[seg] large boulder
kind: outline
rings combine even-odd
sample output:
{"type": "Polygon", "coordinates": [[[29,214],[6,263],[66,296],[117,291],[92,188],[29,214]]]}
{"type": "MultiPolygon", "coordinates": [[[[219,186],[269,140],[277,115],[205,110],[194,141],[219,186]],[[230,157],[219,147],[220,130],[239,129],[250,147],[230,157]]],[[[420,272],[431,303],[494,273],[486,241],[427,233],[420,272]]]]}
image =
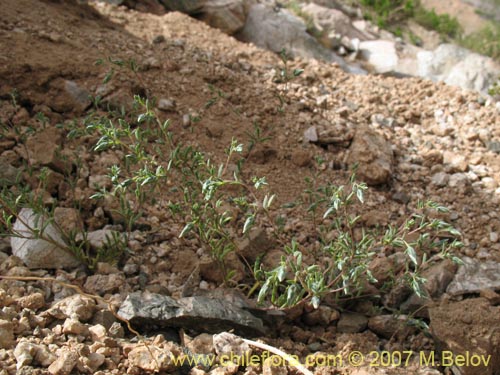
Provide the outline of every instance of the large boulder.
{"type": "Polygon", "coordinates": [[[205,0],[159,0],[167,10],[173,11],[177,11],[191,15],[199,13],[207,1],[205,0]]]}
{"type": "Polygon", "coordinates": [[[433,51],[422,51],[417,54],[418,66],[418,75],[436,81],[443,81],[448,84],[470,90],[475,90],[481,92],[486,93],[489,87],[497,80],[500,73],[500,64],[488,57],[477,54],[458,46],[450,44],[443,44],[433,51]]]}
{"type": "Polygon", "coordinates": [[[201,16],[199,18],[211,26],[217,28],[226,33],[232,35],[243,28],[246,20],[247,8],[244,0],[213,0],[205,2],[205,3],[201,10],[201,16]]]}
{"type": "Polygon", "coordinates": [[[416,75],[418,69],[415,57],[420,49],[414,46],[401,44],[395,41],[378,39],[379,40],[371,40],[363,41],[359,44],[360,58],[367,62],[375,73],[393,73],[403,75],[416,75]]]}
{"type": "Polygon", "coordinates": [[[49,269],[72,268],[82,264],[74,255],[70,253],[67,246],[64,241],[60,232],[55,226],[48,222],[46,218],[36,213],[30,208],[23,208],[19,213],[16,221],[13,227],[13,231],[17,236],[11,237],[11,241],[12,253],[23,261],[27,267],[34,269],[41,268],[49,269]]]}
{"type": "Polygon", "coordinates": [[[328,62],[335,62],[345,70],[358,74],[366,73],[362,69],[355,67],[348,66],[342,58],[320,45],[316,39],[307,33],[305,23],[286,9],[280,9],[276,12],[273,8],[260,4],[255,4],[250,7],[244,28],[236,35],[239,40],[253,43],[258,46],[272,51],[278,54],[283,48],[294,57],[311,58],[328,62]]]}

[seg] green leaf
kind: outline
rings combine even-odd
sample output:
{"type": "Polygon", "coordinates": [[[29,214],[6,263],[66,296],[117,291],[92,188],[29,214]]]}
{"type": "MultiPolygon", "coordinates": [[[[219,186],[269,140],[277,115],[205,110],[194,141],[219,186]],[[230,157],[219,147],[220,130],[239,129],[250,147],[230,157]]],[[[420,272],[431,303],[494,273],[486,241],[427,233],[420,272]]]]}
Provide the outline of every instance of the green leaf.
{"type": "Polygon", "coordinates": [[[269,292],[271,279],[267,279],[264,284],[261,288],[259,292],[258,297],[257,299],[258,303],[262,303],[266,297],[268,293],[269,292]]]}
{"type": "Polygon", "coordinates": [[[279,281],[279,282],[283,282],[285,280],[286,274],[286,269],[283,265],[278,268],[277,277],[279,281]]]}
{"type": "Polygon", "coordinates": [[[243,234],[246,234],[250,229],[253,225],[255,220],[255,216],[253,215],[249,216],[248,216],[244,224],[243,230],[243,234]]]}
{"type": "Polygon", "coordinates": [[[294,69],[293,74],[294,77],[297,77],[301,75],[304,71],[304,69],[294,69]]]}
{"type": "Polygon", "coordinates": [[[408,245],[407,246],[406,253],[407,253],[410,259],[414,264],[416,266],[418,266],[418,262],[417,257],[415,250],[412,246],[408,245]]]}
{"type": "Polygon", "coordinates": [[[320,298],[317,296],[313,296],[311,300],[311,303],[314,308],[314,309],[318,309],[320,304],[320,298]]]}
{"type": "Polygon", "coordinates": [[[183,237],[193,229],[194,225],[194,223],[192,222],[188,222],[190,223],[187,223],[181,232],[179,236],[179,238],[181,238],[183,237]]]}

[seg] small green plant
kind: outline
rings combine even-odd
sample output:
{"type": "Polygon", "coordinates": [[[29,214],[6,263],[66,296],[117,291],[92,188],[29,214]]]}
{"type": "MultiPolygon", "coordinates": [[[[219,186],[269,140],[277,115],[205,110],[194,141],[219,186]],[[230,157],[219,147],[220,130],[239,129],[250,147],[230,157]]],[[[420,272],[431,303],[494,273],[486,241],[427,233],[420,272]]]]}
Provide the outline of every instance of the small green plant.
{"type": "Polygon", "coordinates": [[[500,75],[498,79],[489,89],[488,92],[489,95],[494,96],[500,96],[500,75]]]}
{"type": "Polygon", "coordinates": [[[286,96],[288,92],[289,88],[289,83],[301,75],[305,71],[302,69],[296,68],[292,70],[289,66],[289,62],[291,58],[287,51],[283,48],[279,55],[283,65],[278,69],[276,74],[274,78],[274,83],[281,84],[284,86],[278,91],[277,97],[279,101],[278,112],[283,114],[285,106],[287,102],[286,96]]]}
{"type": "Polygon", "coordinates": [[[274,269],[266,270],[259,264],[255,265],[254,273],[261,284],[258,301],[269,299],[273,304],[282,308],[293,306],[303,301],[310,301],[315,308],[326,295],[334,294],[338,297],[360,293],[367,283],[376,281],[370,271],[369,266],[377,252],[385,248],[404,252],[406,259],[403,275],[399,275],[412,289],[418,296],[424,296],[422,286],[425,281],[420,274],[423,267],[439,258],[450,257],[458,263],[459,259],[451,255],[451,251],[463,245],[458,240],[459,232],[447,223],[437,219],[431,219],[428,215],[428,210],[443,212],[445,208],[431,202],[419,204],[418,209],[422,212],[414,214],[399,227],[389,226],[381,237],[358,226],[359,216],[352,211],[355,206],[364,203],[364,193],[367,188],[365,184],[356,183],[353,173],[348,187],[329,185],[309,193],[318,204],[314,209],[323,208],[322,225],[327,225],[329,232],[336,233],[333,240],[321,239],[322,247],[319,254],[314,255],[297,243],[294,239],[284,248],[285,252],[279,265],[274,269]],[[361,233],[356,235],[357,229],[361,229],[361,233]]]}
{"type": "Polygon", "coordinates": [[[361,0],[360,2],[367,12],[365,16],[369,19],[373,20],[380,28],[387,28],[405,20],[413,15],[416,6],[414,0],[361,0]]]}
{"type": "Polygon", "coordinates": [[[421,7],[418,7],[415,12],[415,21],[424,27],[430,30],[434,30],[438,32],[441,36],[448,39],[451,38],[458,38],[462,33],[462,29],[457,19],[447,14],[437,14],[434,9],[430,10],[425,9],[421,7]]]}

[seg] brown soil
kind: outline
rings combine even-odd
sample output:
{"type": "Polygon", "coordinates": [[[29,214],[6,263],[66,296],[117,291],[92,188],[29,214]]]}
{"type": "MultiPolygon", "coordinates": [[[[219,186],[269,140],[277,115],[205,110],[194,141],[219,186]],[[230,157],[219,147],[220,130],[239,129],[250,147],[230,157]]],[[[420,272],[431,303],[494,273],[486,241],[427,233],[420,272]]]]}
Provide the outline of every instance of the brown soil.
{"type": "MultiPolygon", "coordinates": [[[[246,165],[248,176],[266,176],[279,205],[295,200],[306,187],[304,177],[318,174],[318,183],[344,184],[351,174],[344,166],[347,150],[343,148],[327,149],[303,142],[303,132],[312,125],[326,126],[346,119],[356,127],[371,126],[388,140],[395,152],[395,167],[389,183],[371,190],[363,214],[380,215],[393,224],[400,223],[415,207],[418,199],[432,199],[449,207],[452,213],[447,216],[463,234],[463,255],[500,261],[500,244],[490,239],[490,232],[500,233],[499,194],[495,189],[500,182],[500,155],[488,149],[489,142],[500,141],[500,115],[494,105],[482,105],[477,94],[420,79],[400,79],[377,76],[351,76],[335,66],[297,60],[291,62],[294,68],[303,68],[306,72],[291,84],[284,113],[278,110],[277,85],[273,82],[274,72],[282,65],[277,56],[236,40],[182,14],[172,13],[159,16],[96,3],[92,7],[64,1],[4,0],[0,12],[0,119],[15,126],[40,126],[35,115],[42,111],[49,120],[49,127],[76,119],[80,123],[86,114],[68,107],[60,79],[74,81],[94,95],[101,88],[106,69],[93,63],[100,58],[134,59],[142,68],[138,76],[122,71],[108,88],[113,94],[126,95],[145,92],[158,98],[173,98],[177,104],[176,110],[162,116],[171,120],[173,134],[187,144],[195,144],[215,160],[223,161],[225,149],[233,137],[245,143],[254,123],[258,123],[270,141],[256,148],[246,165]],[[462,166],[453,164],[461,157],[465,157],[466,171],[482,168],[484,175],[471,176],[472,185],[438,188],[430,182],[433,174],[444,171],[450,174],[462,171],[462,166]],[[182,127],[182,115],[197,112],[202,120],[189,127],[182,127]],[[394,118],[396,125],[391,127],[372,123],[375,114],[394,118]],[[224,92],[225,96],[207,109],[206,103],[213,97],[209,84],[224,92]],[[428,162],[426,157],[431,149],[445,155],[445,162],[428,162]],[[436,111],[442,111],[448,122],[445,131],[437,122],[436,111]],[[323,157],[328,167],[319,171],[314,165],[314,157],[323,157]],[[407,206],[394,196],[402,192],[411,200],[407,206]],[[19,95],[16,109],[11,103],[10,95],[15,90],[19,95]],[[163,42],[153,42],[160,34],[165,38],[163,42]]],[[[196,244],[177,239],[182,224],[173,221],[161,205],[147,207],[147,221],[168,240],[151,246],[137,234],[138,248],[126,263],[140,265],[150,291],[166,290],[176,297],[198,262],[196,244]]],[[[353,349],[367,353],[378,350],[432,350],[434,343],[422,333],[416,333],[397,342],[384,340],[369,331],[357,334],[336,334],[334,327],[308,326],[299,319],[283,326],[268,342],[289,352],[304,355],[312,350],[306,345],[321,336],[321,352],[349,354],[353,349]]],[[[54,276],[83,286],[88,274],[81,271],[30,271],[11,258],[3,263],[0,272],[13,276],[54,276]]],[[[91,154],[86,141],[64,141],[63,148],[68,155],[78,153],[92,174],[106,174],[101,159],[108,155],[91,154]]],[[[393,374],[436,373],[412,361],[407,368],[356,369],[346,366],[335,369],[321,369],[316,373],[355,374],[393,374]]],[[[314,225],[302,220],[301,212],[282,210],[302,244],[313,246],[317,241],[314,225]]],[[[38,312],[46,310],[54,297],[49,283],[14,282],[2,280],[0,286],[15,299],[35,289],[48,288],[50,297],[38,312]]],[[[16,167],[22,166],[23,147],[10,141],[15,138],[12,129],[4,143],[0,139],[0,152],[16,167]]],[[[0,375],[15,374],[15,361],[11,350],[0,349],[0,375]]],[[[89,227],[96,229],[109,223],[90,220],[98,204],[82,201],[82,212],[89,227]]],[[[140,288],[140,276],[134,276],[110,298],[118,302],[129,292],[140,288]]],[[[99,373],[126,373],[128,363],[124,360],[113,365],[108,360],[99,373]]],[[[74,345],[64,334],[56,344],[61,347],[74,345]]],[[[36,340],[31,331],[16,335],[16,339],[36,340]]],[[[48,374],[46,368],[30,368],[33,374],[48,374]]],[[[93,190],[82,186],[82,195],[88,197],[93,190]]],[[[9,304],[20,313],[22,309],[11,298],[9,304]]],[[[71,206],[72,196],[60,204],[71,206]]],[[[344,308],[354,310],[362,308],[353,304],[344,308]]]]}

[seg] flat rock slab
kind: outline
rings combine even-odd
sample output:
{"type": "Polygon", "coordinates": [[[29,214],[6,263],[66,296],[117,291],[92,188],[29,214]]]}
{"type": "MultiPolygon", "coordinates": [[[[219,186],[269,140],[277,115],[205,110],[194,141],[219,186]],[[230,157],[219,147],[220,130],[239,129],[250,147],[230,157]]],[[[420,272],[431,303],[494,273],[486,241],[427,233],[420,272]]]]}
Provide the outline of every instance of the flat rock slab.
{"type": "Polygon", "coordinates": [[[165,327],[175,327],[194,330],[202,332],[218,333],[234,329],[236,333],[254,336],[262,335],[266,333],[262,320],[256,317],[247,311],[221,299],[215,299],[202,296],[187,297],[176,300],[168,296],[150,293],[136,292],[128,295],[118,311],[119,316],[129,321],[134,326],[155,325],[165,327]]]}
{"type": "Polygon", "coordinates": [[[474,293],[478,293],[482,290],[487,289],[500,290],[500,263],[492,261],[480,261],[466,257],[461,260],[465,263],[461,266],[460,266],[453,280],[449,285],[446,292],[452,295],[458,295],[474,293]]]}

